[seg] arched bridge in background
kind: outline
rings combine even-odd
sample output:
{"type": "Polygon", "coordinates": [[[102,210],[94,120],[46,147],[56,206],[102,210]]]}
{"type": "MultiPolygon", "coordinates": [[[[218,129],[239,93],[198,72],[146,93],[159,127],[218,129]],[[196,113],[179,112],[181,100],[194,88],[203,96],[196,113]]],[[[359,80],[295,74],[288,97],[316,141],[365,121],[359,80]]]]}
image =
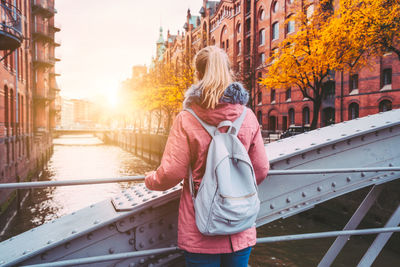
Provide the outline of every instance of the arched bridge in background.
{"type": "MultiPolygon", "coordinates": [[[[259,187],[261,206],[257,221],[257,227],[282,218],[286,218],[310,209],[316,205],[366,187],[371,189],[342,231],[319,233],[313,233],[288,236],[259,238],[258,243],[337,236],[337,238],[318,266],[330,266],[344,246],[351,235],[368,234],[378,234],[359,262],[359,266],[370,266],[393,233],[400,231],[399,193],[392,195],[392,203],[396,203],[389,220],[384,223],[385,227],[359,230],[358,226],[376,200],[383,187],[392,186],[394,181],[400,178],[400,110],[386,112],[333,125],[267,144],[265,148],[271,163],[271,171],[267,178],[259,187]]],[[[73,265],[96,266],[175,266],[182,258],[181,252],[175,247],[177,240],[177,222],[180,185],[164,192],[155,192],[146,189],[142,183],[123,191],[119,195],[60,218],[48,224],[43,225],[0,243],[0,266],[27,265],[42,266],[69,266],[73,265]]]]}

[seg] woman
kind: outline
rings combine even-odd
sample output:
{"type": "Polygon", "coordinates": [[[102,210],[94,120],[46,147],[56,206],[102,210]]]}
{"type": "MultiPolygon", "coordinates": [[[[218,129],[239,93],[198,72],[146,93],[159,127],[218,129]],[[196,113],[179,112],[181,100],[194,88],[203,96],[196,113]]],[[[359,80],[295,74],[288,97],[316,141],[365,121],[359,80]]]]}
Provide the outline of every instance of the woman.
{"type": "MultiPolygon", "coordinates": [[[[189,186],[188,174],[189,166],[191,166],[195,189],[197,190],[204,174],[208,148],[211,141],[211,137],[194,116],[187,111],[183,110],[177,115],[170,132],[161,163],[157,170],[148,174],[145,180],[146,186],[152,190],[166,190],[176,185],[184,178],[184,183],[180,202],[178,224],[178,246],[185,251],[186,266],[247,266],[251,248],[256,242],[256,229],[253,227],[237,234],[229,235],[206,236],[201,234],[196,226],[194,208],[189,186]]],[[[227,120],[233,121],[239,117],[244,109],[249,97],[247,92],[240,83],[234,82],[229,65],[228,57],[222,49],[214,46],[204,48],[198,52],[195,58],[196,75],[199,81],[186,92],[183,104],[184,108],[190,108],[206,123],[216,126],[222,121],[227,120]]],[[[249,109],[246,114],[245,119],[238,133],[238,137],[247,150],[255,171],[257,184],[261,183],[265,178],[269,169],[269,165],[264,146],[258,122],[253,112],[249,109]]]]}

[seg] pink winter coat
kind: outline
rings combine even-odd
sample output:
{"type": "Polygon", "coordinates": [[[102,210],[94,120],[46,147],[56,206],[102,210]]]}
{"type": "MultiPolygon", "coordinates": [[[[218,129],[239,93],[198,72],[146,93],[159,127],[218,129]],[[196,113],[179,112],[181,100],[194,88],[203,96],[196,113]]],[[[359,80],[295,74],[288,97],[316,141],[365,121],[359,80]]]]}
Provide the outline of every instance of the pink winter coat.
{"type": "MultiPolygon", "coordinates": [[[[198,189],[204,173],[208,147],[211,140],[210,136],[197,120],[188,111],[181,111],[175,119],[169,135],[161,163],[157,170],[151,173],[146,177],[145,184],[151,190],[167,190],[184,180],[180,202],[178,224],[178,246],[182,249],[194,253],[205,253],[210,254],[229,253],[256,245],[256,227],[251,228],[239,233],[231,235],[207,236],[201,234],[196,226],[194,208],[188,184],[188,168],[190,163],[196,189],[198,189]]],[[[269,168],[269,163],[266,154],[258,122],[253,112],[249,108],[245,119],[238,133],[238,137],[248,151],[255,172],[258,185],[266,178],[269,168]]],[[[242,113],[244,106],[239,104],[222,103],[212,110],[203,108],[195,103],[190,106],[201,119],[211,125],[215,125],[224,120],[229,120],[233,121],[242,113]]]]}

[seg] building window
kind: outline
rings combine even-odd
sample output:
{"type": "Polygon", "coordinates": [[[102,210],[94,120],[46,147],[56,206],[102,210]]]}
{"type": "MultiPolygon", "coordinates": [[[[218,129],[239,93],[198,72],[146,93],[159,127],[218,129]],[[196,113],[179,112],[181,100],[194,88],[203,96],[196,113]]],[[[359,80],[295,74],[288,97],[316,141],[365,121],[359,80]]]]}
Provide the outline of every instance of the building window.
{"type": "Polygon", "coordinates": [[[225,42],[222,42],[221,46],[223,50],[224,48],[225,50],[225,42]]]}
{"type": "Polygon", "coordinates": [[[246,3],[246,14],[250,12],[251,6],[251,0],[247,0],[246,3]]]}
{"type": "Polygon", "coordinates": [[[308,19],[311,18],[312,14],[313,16],[314,10],[314,5],[309,5],[306,9],[306,15],[308,19]]]}
{"type": "Polygon", "coordinates": [[[291,100],[291,88],[288,88],[286,91],[286,100],[289,101],[291,100]]]}
{"type": "Polygon", "coordinates": [[[262,21],[265,19],[265,12],[262,8],[259,14],[259,20],[262,21]]]}
{"type": "Polygon", "coordinates": [[[359,105],[356,103],[352,103],[349,105],[348,114],[348,119],[350,120],[355,119],[359,117],[359,105]]]}
{"type": "Polygon", "coordinates": [[[271,89],[270,99],[271,103],[275,102],[276,94],[276,93],[275,89],[271,89]]]}
{"type": "Polygon", "coordinates": [[[287,23],[287,29],[286,29],[288,34],[293,33],[295,30],[295,20],[294,22],[293,18],[289,17],[288,19],[289,19],[287,23]]]}
{"type": "Polygon", "coordinates": [[[229,40],[226,40],[226,50],[230,49],[229,48],[229,40]]]}
{"type": "Polygon", "coordinates": [[[272,25],[272,39],[274,40],[279,39],[279,24],[280,23],[276,22],[272,25]]]}
{"type": "Polygon", "coordinates": [[[236,29],[238,34],[242,33],[241,32],[241,23],[238,23],[237,28],[238,29],[236,29]]]}
{"type": "Polygon", "coordinates": [[[306,106],[303,110],[302,114],[303,116],[303,125],[309,125],[310,123],[310,109],[307,107],[306,106]]]}
{"type": "Polygon", "coordinates": [[[392,69],[390,68],[386,68],[388,69],[384,69],[382,75],[382,86],[389,85],[393,84],[392,83],[392,69]]]}
{"type": "Polygon", "coordinates": [[[237,55],[240,55],[241,54],[242,44],[241,46],[241,41],[239,41],[241,40],[237,41],[237,55]]]}
{"type": "Polygon", "coordinates": [[[265,44],[265,29],[263,29],[259,31],[259,45],[261,46],[265,44]]]}
{"type": "Polygon", "coordinates": [[[379,112],[384,112],[392,110],[392,102],[388,100],[384,100],[379,103],[379,112]]]}
{"type": "Polygon", "coordinates": [[[291,125],[295,125],[295,113],[293,108],[290,108],[288,114],[289,112],[289,124],[291,125]]]}
{"type": "Polygon", "coordinates": [[[246,37],[246,41],[245,52],[247,54],[249,54],[251,49],[251,45],[249,44],[251,44],[251,40],[249,36],[247,39],[246,37]]]}
{"type": "Polygon", "coordinates": [[[246,30],[246,34],[250,33],[251,29],[251,19],[249,18],[247,19],[246,20],[245,24],[246,30]]]}
{"type": "Polygon", "coordinates": [[[260,62],[260,66],[261,65],[265,63],[265,54],[264,53],[260,53],[259,58],[260,62]]]}
{"type": "Polygon", "coordinates": [[[350,93],[353,89],[354,90],[358,89],[358,74],[352,74],[350,77],[349,83],[350,89],[350,93]]]}
{"type": "Polygon", "coordinates": [[[258,101],[257,102],[259,105],[262,104],[262,92],[259,92],[257,95],[257,99],[258,101]]]}
{"type": "Polygon", "coordinates": [[[275,1],[273,4],[273,8],[272,9],[274,13],[277,13],[279,10],[279,5],[278,1],[275,1]]]}
{"type": "Polygon", "coordinates": [[[257,113],[257,119],[259,124],[262,125],[262,113],[263,112],[259,111],[257,113]]]}
{"type": "Polygon", "coordinates": [[[291,4],[295,1],[293,0],[287,0],[288,5],[289,4],[291,4]]]}

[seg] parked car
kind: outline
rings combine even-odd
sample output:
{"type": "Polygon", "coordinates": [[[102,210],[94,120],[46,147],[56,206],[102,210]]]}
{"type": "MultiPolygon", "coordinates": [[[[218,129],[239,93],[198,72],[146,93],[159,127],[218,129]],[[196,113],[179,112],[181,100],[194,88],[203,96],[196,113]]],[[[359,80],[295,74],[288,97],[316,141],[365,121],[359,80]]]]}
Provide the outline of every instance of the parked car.
{"type": "Polygon", "coordinates": [[[285,138],[299,134],[303,133],[310,130],[310,127],[306,126],[290,126],[285,132],[281,134],[280,138],[282,139],[285,138]]]}

